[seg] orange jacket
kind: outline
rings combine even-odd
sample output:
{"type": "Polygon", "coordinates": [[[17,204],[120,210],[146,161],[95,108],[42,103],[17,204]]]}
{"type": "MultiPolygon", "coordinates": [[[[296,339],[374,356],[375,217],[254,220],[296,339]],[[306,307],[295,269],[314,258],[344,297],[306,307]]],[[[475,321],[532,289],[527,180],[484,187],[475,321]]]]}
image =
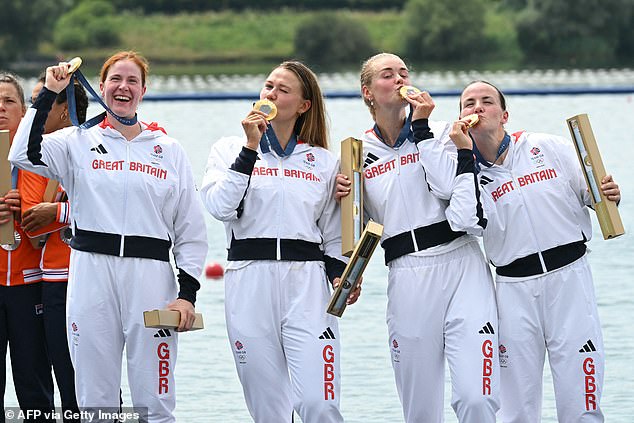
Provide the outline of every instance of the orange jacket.
{"type": "MultiPolygon", "coordinates": [[[[68,202],[58,202],[56,221],[34,232],[27,232],[28,236],[33,237],[45,234],[49,234],[41,251],[41,262],[40,266],[43,272],[43,280],[49,282],[53,282],[57,281],[64,282],[68,281],[68,269],[70,254],[70,247],[62,241],[61,234],[68,225],[69,221],[69,209],[68,202]]],[[[44,193],[49,180],[39,175],[29,172],[24,172],[21,184],[19,184],[22,199],[21,204],[22,213],[34,206],[42,202],[44,193]]],[[[60,185],[57,192],[57,199],[61,198],[64,192],[60,185]]]]}
{"type": "MultiPolygon", "coordinates": [[[[8,251],[0,247],[0,285],[7,286],[23,285],[42,281],[42,272],[40,268],[40,250],[34,248],[28,240],[26,235],[20,227],[20,224],[17,219],[14,222],[14,228],[21,240],[17,249],[13,251],[8,251]]],[[[18,189],[25,173],[25,172],[21,170],[18,173],[18,189]]]]}

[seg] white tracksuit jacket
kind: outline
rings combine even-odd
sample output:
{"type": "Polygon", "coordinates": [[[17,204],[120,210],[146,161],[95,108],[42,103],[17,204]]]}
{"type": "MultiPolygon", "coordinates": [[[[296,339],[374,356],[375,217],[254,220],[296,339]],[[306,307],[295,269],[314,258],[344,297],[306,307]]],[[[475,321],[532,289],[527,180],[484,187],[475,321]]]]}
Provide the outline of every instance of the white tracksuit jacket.
{"type": "Polygon", "coordinates": [[[165,134],[155,123],[145,126],[144,131],[129,143],[109,125],[98,125],[87,130],[70,127],[43,136],[41,144],[29,140],[33,120],[47,117],[33,108],[29,108],[15,136],[9,156],[12,163],[21,168],[61,182],[69,196],[69,201],[73,208],[73,225],[82,230],[130,236],[145,236],[171,241],[177,267],[193,277],[200,276],[206,255],[207,246],[203,215],[190,164],[185,152],[179,143],[165,134]]]}
{"type": "MultiPolygon", "coordinates": [[[[364,210],[366,219],[371,218],[384,226],[382,241],[404,232],[411,232],[415,229],[446,221],[454,232],[462,231],[480,236],[486,223],[474,191],[477,187],[472,173],[467,170],[457,175],[458,157],[455,146],[447,135],[451,128],[448,123],[428,121],[433,137],[417,143],[406,141],[398,148],[392,148],[380,140],[373,129],[366,131],[363,137],[364,160],[364,210]]],[[[422,255],[436,253],[457,247],[461,243],[454,243],[450,246],[444,244],[417,252],[422,255]]]]}
{"type": "Polygon", "coordinates": [[[484,236],[484,242],[487,258],[496,266],[505,266],[519,258],[577,241],[590,240],[592,235],[591,222],[588,210],[590,199],[585,180],[580,170],[574,147],[569,140],[548,134],[520,132],[512,135],[508,152],[503,164],[490,167],[481,166],[479,177],[488,223],[484,236]]]}
{"type": "Polygon", "coordinates": [[[233,239],[240,240],[253,238],[294,239],[320,244],[325,255],[345,262],[341,252],[340,210],[333,198],[335,176],[338,170],[338,161],[328,150],[303,143],[298,143],[290,157],[280,158],[272,152],[264,154],[258,149],[258,157],[251,175],[230,169],[246,143],[245,139],[240,137],[228,137],[219,140],[212,146],[205,176],[201,190],[205,205],[212,216],[225,223],[228,249],[233,239]],[[238,210],[241,206],[245,211],[238,216],[238,210]]]}

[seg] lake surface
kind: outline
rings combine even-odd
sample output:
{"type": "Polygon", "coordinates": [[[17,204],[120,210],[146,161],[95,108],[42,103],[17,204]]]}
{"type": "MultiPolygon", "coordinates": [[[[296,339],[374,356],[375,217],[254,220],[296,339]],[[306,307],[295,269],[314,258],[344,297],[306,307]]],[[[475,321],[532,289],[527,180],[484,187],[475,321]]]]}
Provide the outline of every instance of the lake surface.
{"type": "MultiPolygon", "coordinates": [[[[588,244],[592,251],[589,257],[593,270],[606,351],[606,371],[602,406],[608,423],[629,423],[634,421],[634,360],[631,355],[634,350],[634,244],[632,236],[634,216],[634,166],[630,158],[634,151],[634,137],[631,124],[634,113],[633,95],[512,96],[507,99],[510,117],[507,129],[511,132],[522,129],[569,136],[565,119],[579,113],[588,113],[607,168],[621,187],[623,199],[619,208],[627,233],[619,238],[604,242],[594,216],[594,239],[588,244]]],[[[342,412],[347,422],[356,423],[399,422],[403,419],[392,373],[385,320],[387,269],[383,266],[382,251],[378,251],[365,272],[363,296],[357,304],[347,309],[340,323],[342,343],[342,412]]],[[[205,316],[206,329],[180,336],[178,363],[176,367],[177,391],[176,417],[182,422],[251,422],[245,405],[226,335],[224,320],[224,285],[222,280],[203,280],[196,309],[205,316]]],[[[197,180],[201,183],[209,148],[221,136],[242,134],[240,122],[250,109],[251,101],[192,101],[188,102],[148,102],[142,105],[139,115],[142,121],[156,121],[183,144],[190,157],[197,180]]],[[[326,102],[331,125],[331,149],[338,152],[338,142],[349,136],[359,136],[372,125],[369,114],[360,99],[331,99],[326,102]]],[[[224,263],[226,255],[223,225],[207,216],[207,225],[210,247],[208,260],[224,263]]],[[[438,120],[454,120],[458,115],[458,98],[438,98],[432,118],[438,120]]],[[[557,421],[550,373],[546,369],[543,411],[544,422],[557,421]]],[[[449,405],[451,391],[447,380],[445,386],[446,422],[458,421],[449,405]]],[[[12,383],[8,382],[5,406],[17,405],[12,383]]],[[[123,380],[124,402],[130,406],[127,382],[123,380]]],[[[96,105],[90,104],[89,117],[100,111],[96,105]]]]}

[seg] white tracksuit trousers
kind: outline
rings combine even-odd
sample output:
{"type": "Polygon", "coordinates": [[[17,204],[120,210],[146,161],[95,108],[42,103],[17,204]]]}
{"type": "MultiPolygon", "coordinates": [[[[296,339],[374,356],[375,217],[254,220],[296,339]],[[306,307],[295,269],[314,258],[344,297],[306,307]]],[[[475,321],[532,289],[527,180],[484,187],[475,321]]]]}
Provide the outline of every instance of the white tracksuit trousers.
{"type": "Polygon", "coordinates": [[[340,396],[340,344],[337,318],[326,313],[326,306],[331,296],[323,262],[313,261],[304,262],[282,261],[254,261],[250,262],[232,262],[225,274],[225,310],[229,340],[249,411],[256,423],[290,423],[294,409],[305,423],[333,423],[344,422],[339,410],[340,396]]]}
{"type": "Polygon", "coordinates": [[[450,369],[452,385],[452,406],[461,423],[493,423],[499,406],[499,367],[497,347],[497,311],[492,276],[477,242],[473,240],[452,251],[432,256],[404,256],[392,261],[389,265],[387,320],[393,368],[406,423],[435,423],[443,421],[444,386],[444,361],[446,357],[450,369]]]}
{"type": "Polygon", "coordinates": [[[541,421],[542,379],[545,354],[547,351],[553,379],[558,419],[559,423],[604,422],[600,406],[604,374],[604,349],[590,267],[585,256],[569,265],[536,278],[518,281],[498,277],[497,290],[500,323],[501,395],[501,418],[504,423],[536,423],[541,421]]]}
{"type": "MultiPolygon", "coordinates": [[[[175,406],[174,370],[177,352],[177,335],[173,330],[144,328],[143,311],[163,308],[177,297],[177,286],[171,263],[141,258],[125,258],[73,250],[71,254],[68,291],[67,320],[70,352],[75,371],[76,390],[79,407],[83,410],[106,409],[111,412],[119,409],[123,347],[126,347],[128,379],[133,407],[148,408],[148,423],[176,422],[172,414],[175,406]]],[[[90,420],[94,422],[113,422],[111,418],[90,420]]]]}

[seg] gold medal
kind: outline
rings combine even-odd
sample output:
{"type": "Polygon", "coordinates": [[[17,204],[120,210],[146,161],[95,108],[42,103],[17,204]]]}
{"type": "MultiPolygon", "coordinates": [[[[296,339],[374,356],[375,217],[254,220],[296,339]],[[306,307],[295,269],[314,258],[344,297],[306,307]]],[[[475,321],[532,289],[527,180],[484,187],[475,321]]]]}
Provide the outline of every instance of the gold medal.
{"type": "Polygon", "coordinates": [[[266,114],[266,119],[270,121],[276,117],[277,113],[277,108],[274,103],[267,99],[261,99],[255,103],[253,109],[260,111],[266,114]]]}
{"type": "Polygon", "coordinates": [[[422,92],[417,88],[413,86],[408,86],[406,85],[401,87],[399,91],[401,96],[406,99],[409,95],[413,95],[422,92]]]}
{"type": "Polygon", "coordinates": [[[79,57],[75,57],[68,62],[69,66],[68,73],[69,71],[69,74],[74,72],[79,68],[82,63],[82,59],[79,57]]]}
{"type": "Polygon", "coordinates": [[[471,114],[461,118],[461,121],[465,122],[467,124],[468,128],[470,128],[476,125],[479,121],[479,115],[477,114],[471,114]]]}

